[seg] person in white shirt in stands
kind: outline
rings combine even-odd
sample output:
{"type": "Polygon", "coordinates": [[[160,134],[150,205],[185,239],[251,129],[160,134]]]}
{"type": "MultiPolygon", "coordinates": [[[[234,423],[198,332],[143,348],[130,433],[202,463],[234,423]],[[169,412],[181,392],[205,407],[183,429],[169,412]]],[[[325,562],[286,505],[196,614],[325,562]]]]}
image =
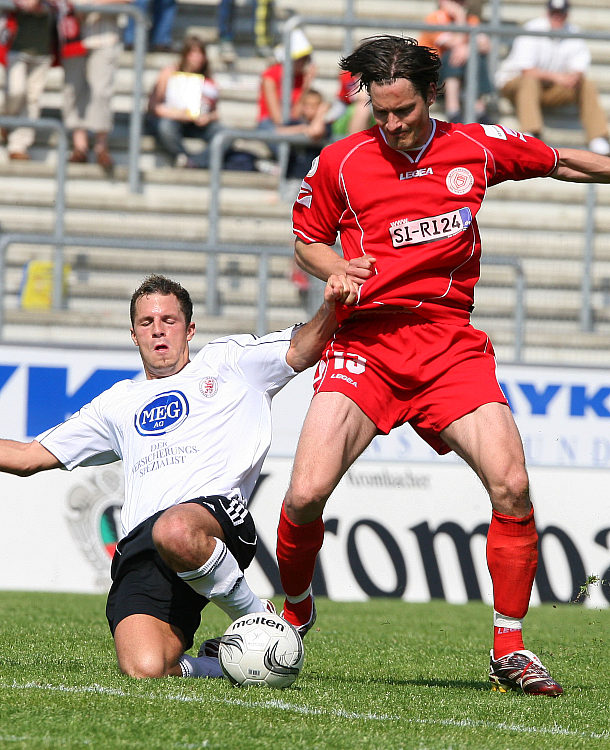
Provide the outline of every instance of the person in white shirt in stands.
{"type": "Polygon", "coordinates": [[[218,121],[217,105],[219,90],[212,76],[205,43],[196,35],[186,37],[178,62],[161,70],[151,94],[148,107],[147,125],[162,149],[170,156],[177,166],[204,168],[209,166],[208,148],[199,153],[192,153],[185,147],[184,138],[200,139],[208,144],[221,127],[218,121]]]}
{"type": "Polygon", "coordinates": [[[202,610],[211,600],[233,619],[272,608],[253,594],[242,574],[256,552],[256,531],[247,505],[271,442],[271,399],[297,373],[315,364],[336,327],[335,303],[355,301],[345,276],[332,276],[326,285],[323,304],[309,323],[259,337],[245,334],[214,340],[190,360],[189,345],[195,331],[190,295],[181,285],[163,276],[149,276],[131,296],[131,336],[141,355],[145,379],[121,381],[92,400],[68,420],[44,432],[29,443],[0,439],[0,471],[25,476],[55,468],[68,469],[123,460],[125,499],[121,514],[122,534],[112,562],[112,583],[106,611],[121,671],[136,678],[165,676],[222,677],[218,661],[202,647],[197,658],[184,653],[192,646],[202,610]]]}
{"type": "MultiPolygon", "coordinates": [[[[589,150],[602,155],[610,154],[607,118],[600,104],[598,92],[595,83],[586,75],[592,59],[585,40],[577,38],[556,38],[524,35],[515,38],[510,53],[500,66],[496,78],[496,84],[500,92],[514,104],[521,131],[541,138],[543,127],[543,110],[574,104],[578,104],[580,120],[586,133],[589,150]]],[[[546,16],[528,21],[523,28],[527,31],[578,31],[578,27],[568,22],[569,0],[548,0],[546,16]]]]}

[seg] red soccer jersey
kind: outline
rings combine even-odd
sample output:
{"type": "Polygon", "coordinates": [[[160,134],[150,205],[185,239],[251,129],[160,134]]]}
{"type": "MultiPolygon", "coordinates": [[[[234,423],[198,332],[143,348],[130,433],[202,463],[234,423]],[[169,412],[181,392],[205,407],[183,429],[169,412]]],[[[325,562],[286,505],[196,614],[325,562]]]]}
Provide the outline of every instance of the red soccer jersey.
{"type": "MultiPolygon", "coordinates": [[[[428,142],[419,150],[397,151],[389,147],[377,126],[325,147],[303,182],[293,208],[293,232],[306,244],[318,242],[333,246],[339,233],[343,257],[350,259],[367,254],[376,258],[375,274],[361,286],[356,309],[375,309],[382,305],[402,306],[429,320],[463,323],[468,321],[473,306],[475,285],[480,275],[480,236],[475,218],[489,186],[505,181],[548,176],[557,165],[558,153],[539,140],[497,125],[453,124],[432,120],[433,128],[428,142]]],[[[355,307],[339,311],[339,319],[346,318],[355,307]]]]}

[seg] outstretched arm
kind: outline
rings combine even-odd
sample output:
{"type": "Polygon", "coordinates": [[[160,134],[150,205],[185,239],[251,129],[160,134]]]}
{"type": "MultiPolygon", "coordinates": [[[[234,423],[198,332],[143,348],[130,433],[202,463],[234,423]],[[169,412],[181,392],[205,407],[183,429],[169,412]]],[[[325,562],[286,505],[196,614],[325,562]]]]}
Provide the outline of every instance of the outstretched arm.
{"type": "Polygon", "coordinates": [[[367,255],[347,261],[340,256],[329,246],[319,242],[307,244],[297,238],[295,242],[295,259],[300,268],[314,276],[325,281],[333,274],[338,275],[345,275],[352,288],[356,294],[360,285],[374,273],[375,258],[367,255]]]}
{"type": "Polygon", "coordinates": [[[556,179],[564,181],[588,183],[610,183],[610,157],[599,155],[589,151],[578,149],[558,148],[559,160],[556,169],[550,176],[556,179]]]}
{"type": "Polygon", "coordinates": [[[356,296],[346,276],[333,274],[328,279],[324,292],[324,301],[312,320],[295,331],[286,356],[286,361],[295,371],[300,372],[315,364],[319,359],[330,337],[338,327],[335,312],[336,303],[349,304],[355,303],[356,296]]]}
{"type": "Polygon", "coordinates": [[[0,439],[0,471],[21,476],[29,476],[38,472],[63,466],[60,461],[40,443],[35,440],[28,443],[4,439],[0,439]]]}

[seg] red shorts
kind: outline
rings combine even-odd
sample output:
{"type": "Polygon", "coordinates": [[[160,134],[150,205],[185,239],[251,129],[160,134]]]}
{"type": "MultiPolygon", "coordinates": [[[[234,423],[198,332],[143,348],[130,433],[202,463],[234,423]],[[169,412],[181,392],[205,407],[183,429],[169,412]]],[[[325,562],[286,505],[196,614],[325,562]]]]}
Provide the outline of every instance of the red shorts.
{"type": "Polygon", "coordinates": [[[323,354],[314,379],[314,392],[341,392],[355,402],[376,425],[381,433],[387,434],[392,428],[408,422],[423,439],[441,455],[451,450],[440,437],[440,432],[454,421],[484,404],[493,402],[508,403],[496,379],[496,363],[492,345],[486,334],[468,325],[454,325],[427,321],[411,313],[373,313],[353,316],[338,330],[323,354]]]}

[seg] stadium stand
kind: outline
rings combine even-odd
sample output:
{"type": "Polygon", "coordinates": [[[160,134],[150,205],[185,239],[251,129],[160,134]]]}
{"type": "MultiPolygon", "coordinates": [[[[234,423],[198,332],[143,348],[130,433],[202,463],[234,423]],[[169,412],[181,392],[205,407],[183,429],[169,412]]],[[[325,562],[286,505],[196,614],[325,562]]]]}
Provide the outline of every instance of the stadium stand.
{"type": "MultiPolygon", "coordinates": [[[[37,311],[21,309],[20,292],[24,268],[29,260],[53,258],[53,248],[11,243],[4,260],[5,278],[3,341],[127,347],[125,302],[145,274],[157,271],[176,276],[191,289],[198,309],[199,344],[225,332],[256,330],[259,295],[257,246],[283,247],[284,254],[270,257],[267,327],[280,328],[305,316],[297,290],[291,282],[290,195],[280,195],[277,176],[255,172],[224,172],[222,182],[219,236],[222,243],[252,244],[253,255],[218,253],[218,314],[202,314],[207,301],[206,272],[209,260],[200,251],[65,247],[65,261],[70,267],[66,309],[37,311]]],[[[486,256],[520,260],[527,287],[524,362],[610,365],[610,188],[598,187],[591,278],[591,312],[583,324],[583,279],[587,186],[539,180],[501,185],[491,190],[479,218],[486,256]]],[[[69,165],[66,189],[66,234],[166,240],[169,249],[174,239],[196,243],[207,237],[210,175],[206,170],[175,169],[155,149],[152,136],[141,136],[142,193],[130,193],[127,178],[128,119],[133,106],[133,51],[122,54],[115,100],[116,124],[110,146],[118,166],[111,180],[95,165],[69,165]]],[[[186,32],[196,32],[206,40],[221,93],[220,120],[229,127],[251,128],[255,123],[259,76],[267,62],[255,53],[248,27],[248,8],[239,6],[236,45],[240,56],[230,68],[221,63],[217,42],[215,0],[192,0],[180,3],[174,32],[177,42],[186,32]]],[[[0,229],[4,232],[52,232],[54,223],[56,150],[53,136],[39,134],[29,162],[12,163],[0,150],[0,172],[4,188],[0,195],[0,229]]],[[[514,355],[516,294],[514,268],[502,265],[486,265],[478,288],[475,322],[490,333],[500,359],[510,361],[514,355]]],[[[436,5],[433,0],[355,0],[358,18],[379,21],[379,27],[354,29],[353,40],[384,30],[383,19],[404,20],[404,33],[436,5]]],[[[344,29],[312,23],[306,31],[314,46],[319,88],[329,100],[336,94],[337,58],[343,51],[344,29]]],[[[604,0],[573,0],[571,18],[585,30],[610,31],[610,8],[604,0]]],[[[610,117],[610,44],[593,40],[590,45],[594,60],[592,75],[601,90],[603,107],[610,117]]],[[[583,147],[583,131],[567,121],[553,121],[544,136],[549,144],[583,147]]],[[[536,0],[502,3],[501,21],[516,25],[538,14],[543,4],[536,0]]],[[[43,97],[43,117],[60,117],[62,70],[53,69],[43,97]]],[[[148,53],[143,88],[148,93],[160,68],[176,57],[168,53],[148,53]]],[[[343,11],[343,1],[309,0],[308,15],[338,18],[343,11]]],[[[499,101],[498,122],[516,128],[514,115],[506,102],[499,101]]],[[[295,7],[294,0],[276,0],[280,17],[295,7]]]]}

